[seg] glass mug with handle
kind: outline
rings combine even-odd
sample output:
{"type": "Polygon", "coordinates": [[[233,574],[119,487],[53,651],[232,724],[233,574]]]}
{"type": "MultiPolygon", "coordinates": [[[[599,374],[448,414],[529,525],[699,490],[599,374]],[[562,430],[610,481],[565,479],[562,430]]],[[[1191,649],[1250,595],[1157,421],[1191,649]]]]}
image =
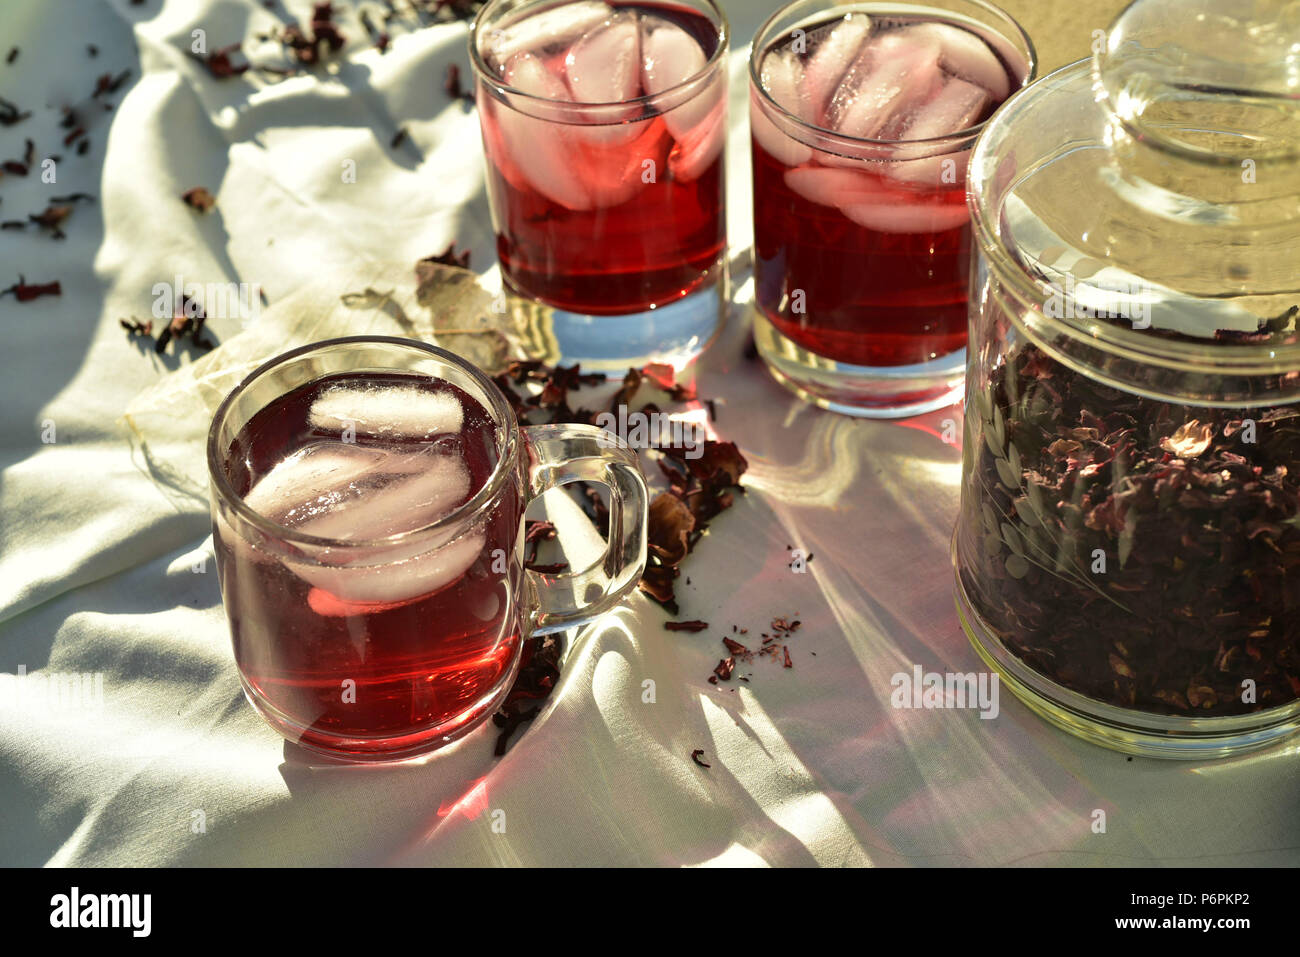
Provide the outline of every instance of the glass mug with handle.
{"type": "Polygon", "coordinates": [[[583,425],[520,426],[503,395],[485,374],[452,353],[409,339],[350,336],[304,346],[266,362],[231,392],[214,415],[207,451],[217,567],[241,681],[249,701],[280,735],[311,750],[351,760],[401,760],[433,750],[473,730],[496,710],[512,685],[527,636],[582,623],[614,606],[636,585],[647,558],[647,490],[635,452],[606,431],[583,425]],[[601,561],[575,574],[551,575],[524,570],[524,512],[531,498],[574,480],[604,484],[609,494],[609,545],[601,561]]]}

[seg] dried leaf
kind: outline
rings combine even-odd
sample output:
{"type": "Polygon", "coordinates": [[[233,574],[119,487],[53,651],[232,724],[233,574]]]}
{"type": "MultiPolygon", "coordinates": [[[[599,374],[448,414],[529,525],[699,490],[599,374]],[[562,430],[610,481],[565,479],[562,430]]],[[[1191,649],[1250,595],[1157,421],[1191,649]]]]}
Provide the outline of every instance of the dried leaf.
{"type": "Polygon", "coordinates": [[[1182,458],[1195,458],[1205,452],[1213,442],[1214,426],[1208,423],[1202,424],[1193,418],[1177,429],[1171,437],[1161,439],[1160,444],[1161,448],[1182,458]]]}

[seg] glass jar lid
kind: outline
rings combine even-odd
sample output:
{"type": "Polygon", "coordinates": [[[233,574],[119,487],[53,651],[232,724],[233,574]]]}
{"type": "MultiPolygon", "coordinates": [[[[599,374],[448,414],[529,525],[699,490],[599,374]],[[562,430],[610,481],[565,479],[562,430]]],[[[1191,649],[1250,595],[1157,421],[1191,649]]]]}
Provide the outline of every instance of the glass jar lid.
{"type": "Polygon", "coordinates": [[[1201,398],[1211,405],[1300,399],[1300,0],[1137,0],[1119,15],[1092,57],[1058,70],[1009,100],[990,122],[972,155],[968,184],[976,240],[993,268],[1032,315],[1028,334],[1055,344],[1059,357],[1092,367],[1119,386],[1158,395],[1150,366],[1200,378],[1177,389],[1180,398],[1201,398]]]}
{"type": "Polygon", "coordinates": [[[1300,151],[1300,2],[1290,0],[1142,0],[1125,9],[1110,27],[1105,44],[1093,55],[1094,75],[1108,105],[1131,136],[1146,138],[1169,152],[1208,162],[1236,165],[1243,159],[1296,158],[1300,151]]]}

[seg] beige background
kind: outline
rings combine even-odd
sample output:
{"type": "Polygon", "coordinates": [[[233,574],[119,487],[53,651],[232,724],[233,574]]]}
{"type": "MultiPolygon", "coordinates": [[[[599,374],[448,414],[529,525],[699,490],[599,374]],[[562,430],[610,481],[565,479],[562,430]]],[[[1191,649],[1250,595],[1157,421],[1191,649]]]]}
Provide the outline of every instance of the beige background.
{"type": "Polygon", "coordinates": [[[1105,31],[1118,13],[1128,4],[1129,0],[1089,0],[1079,3],[1039,0],[1000,0],[997,4],[1015,18],[1029,34],[1039,54],[1039,77],[1077,59],[1090,55],[1094,30],[1105,31]]]}

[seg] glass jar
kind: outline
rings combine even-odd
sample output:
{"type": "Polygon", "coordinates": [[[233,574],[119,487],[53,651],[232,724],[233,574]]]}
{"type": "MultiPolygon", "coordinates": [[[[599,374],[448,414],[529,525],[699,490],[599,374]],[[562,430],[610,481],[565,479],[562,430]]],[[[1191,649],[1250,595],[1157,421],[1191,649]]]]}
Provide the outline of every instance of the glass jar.
{"type": "Polygon", "coordinates": [[[1032,710],[1086,739],[1132,753],[1169,757],[1216,757],[1263,746],[1300,728],[1300,143],[1300,3],[1209,0],[1138,0],[1119,16],[1096,55],[1050,74],[1008,102],[988,125],[973,154],[968,181],[975,244],[960,515],[953,542],[958,612],[976,650],[1032,710]]]}

